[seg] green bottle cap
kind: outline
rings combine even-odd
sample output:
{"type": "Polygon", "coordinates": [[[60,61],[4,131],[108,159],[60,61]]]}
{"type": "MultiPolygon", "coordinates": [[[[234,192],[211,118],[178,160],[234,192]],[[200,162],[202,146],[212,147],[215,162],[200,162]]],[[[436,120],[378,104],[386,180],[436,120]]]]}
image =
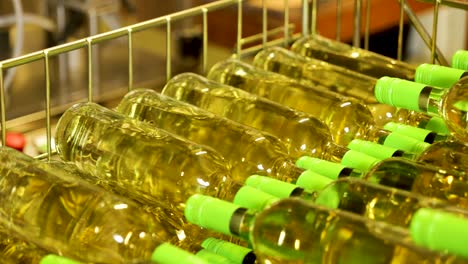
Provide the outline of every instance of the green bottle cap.
{"type": "Polygon", "coordinates": [[[229,235],[231,235],[230,228],[230,224],[231,218],[235,211],[241,207],[232,203],[208,196],[197,194],[193,195],[187,200],[185,210],[185,216],[189,222],[214,231],[229,235]]]}
{"type": "Polygon", "coordinates": [[[384,143],[384,145],[396,148],[398,148],[406,152],[416,154],[420,154],[424,151],[429,147],[430,147],[430,144],[420,141],[402,134],[396,133],[392,133],[386,137],[384,143]]]}
{"type": "Polygon", "coordinates": [[[399,149],[383,145],[373,142],[358,139],[354,139],[349,143],[347,147],[352,150],[360,152],[373,157],[381,160],[392,157],[398,156],[402,156],[403,152],[403,151],[399,150],[399,149]]]}
{"type": "Polygon", "coordinates": [[[330,186],[326,188],[321,192],[320,192],[314,203],[320,205],[327,207],[327,208],[336,209],[339,207],[341,199],[338,191],[335,186],[330,186]]]}
{"type": "Polygon", "coordinates": [[[303,169],[309,170],[332,179],[337,179],[341,176],[347,171],[349,171],[349,168],[346,168],[344,165],[324,160],[307,156],[301,156],[296,162],[296,166],[297,166],[303,169]]]}
{"type": "Polygon", "coordinates": [[[419,107],[419,99],[421,91],[428,85],[413,82],[406,80],[396,78],[386,77],[382,77],[376,83],[374,92],[377,100],[381,103],[416,111],[421,111],[419,107]]]}
{"type": "Polygon", "coordinates": [[[202,249],[195,254],[195,255],[200,258],[207,261],[208,263],[213,264],[235,264],[231,260],[223,256],[217,254],[206,249],[202,249]]]}
{"type": "Polygon", "coordinates": [[[452,67],[457,69],[468,70],[468,51],[466,50],[459,50],[453,55],[452,60],[452,67]]]}
{"type": "Polygon", "coordinates": [[[334,181],[328,177],[323,176],[314,172],[307,170],[297,179],[296,184],[301,187],[307,190],[308,191],[319,191],[332,182],[334,181]]]}
{"type": "Polygon", "coordinates": [[[465,74],[464,70],[457,69],[438,65],[430,64],[421,64],[416,68],[415,82],[424,84],[434,86],[445,88],[450,88],[465,74]]]}
{"type": "Polygon", "coordinates": [[[209,264],[211,263],[188,252],[182,249],[172,245],[168,243],[164,243],[160,245],[153,251],[151,259],[154,262],[161,264],[170,264],[174,263],[189,264],[209,264]]]}
{"type": "Polygon", "coordinates": [[[251,175],[246,179],[245,184],[254,188],[258,189],[276,197],[281,198],[287,198],[291,196],[299,187],[297,185],[285,182],[269,177],[257,175],[251,175]]]}
{"type": "Polygon", "coordinates": [[[229,259],[234,263],[241,264],[253,264],[256,260],[256,256],[252,250],[248,248],[244,247],[222,240],[214,238],[208,238],[203,241],[201,246],[206,249],[211,251],[217,254],[225,257],[229,259]]]}
{"type": "Polygon", "coordinates": [[[450,135],[450,131],[447,126],[443,118],[436,116],[435,116],[431,118],[426,125],[425,128],[426,129],[430,130],[442,135],[450,135]]]}
{"type": "Polygon", "coordinates": [[[233,203],[242,207],[254,210],[260,211],[267,207],[273,203],[279,200],[279,198],[255,188],[250,186],[244,186],[239,189],[234,198],[233,203]]]}
{"type": "Polygon", "coordinates": [[[420,141],[422,141],[428,143],[433,143],[436,136],[436,133],[429,130],[408,125],[394,122],[388,122],[384,127],[384,129],[411,137],[420,141]]]}
{"type": "Polygon", "coordinates": [[[352,150],[348,150],[345,154],[342,159],[341,163],[346,166],[364,172],[368,171],[379,162],[382,161],[378,159],[360,152],[352,150]]]}
{"type": "Polygon", "coordinates": [[[466,245],[468,244],[468,219],[461,217],[457,215],[439,210],[427,208],[421,208],[414,214],[410,224],[410,232],[413,239],[416,244],[429,248],[433,250],[447,252],[451,254],[459,255],[464,257],[468,257],[468,250],[466,245]]]}
{"type": "Polygon", "coordinates": [[[50,255],[47,255],[41,259],[40,264],[80,264],[80,262],[70,259],[65,257],[52,254],[48,254],[50,255]]]}

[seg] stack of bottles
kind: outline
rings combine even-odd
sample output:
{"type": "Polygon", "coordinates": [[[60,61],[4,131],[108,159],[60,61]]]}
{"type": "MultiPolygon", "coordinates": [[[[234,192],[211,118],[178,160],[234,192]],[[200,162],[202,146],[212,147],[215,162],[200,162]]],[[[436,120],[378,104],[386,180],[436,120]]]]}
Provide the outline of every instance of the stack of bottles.
{"type": "Polygon", "coordinates": [[[258,53],[251,64],[232,58],[215,64],[206,76],[190,73],[179,74],[167,82],[161,93],[145,88],[130,90],[113,110],[91,102],[76,104],[64,113],[57,124],[55,134],[57,160],[43,161],[34,159],[8,147],[0,148],[1,191],[0,227],[3,237],[3,259],[8,263],[184,263],[188,264],[309,263],[468,263],[468,142],[468,52],[460,51],[455,54],[452,67],[424,64],[417,67],[321,37],[300,38],[288,49],[277,47],[267,48],[258,53]]]}

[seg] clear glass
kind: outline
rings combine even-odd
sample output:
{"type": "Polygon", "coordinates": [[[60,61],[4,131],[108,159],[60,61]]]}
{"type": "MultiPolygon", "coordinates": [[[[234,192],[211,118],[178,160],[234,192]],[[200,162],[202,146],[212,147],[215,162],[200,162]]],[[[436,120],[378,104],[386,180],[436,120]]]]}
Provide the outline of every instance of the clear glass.
{"type": "Polygon", "coordinates": [[[295,263],[324,263],[328,264],[343,263],[370,263],[466,263],[466,260],[458,259],[454,256],[440,255],[412,244],[407,229],[400,228],[383,223],[366,219],[360,216],[342,211],[329,210],[298,199],[284,199],[258,214],[249,222],[244,224],[250,226],[249,236],[257,256],[259,263],[270,264],[280,263],[284,264],[295,263]]]}
{"type": "Polygon", "coordinates": [[[0,151],[0,190],[0,219],[10,232],[16,233],[21,237],[53,252],[60,252],[66,255],[86,262],[103,263],[126,263],[139,259],[148,259],[155,248],[164,241],[178,241],[175,229],[168,228],[168,223],[143,210],[141,205],[125,198],[105,191],[71,175],[59,165],[55,163],[47,163],[36,160],[18,151],[3,147],[0,151]]]}
{"type": "Polygon", "coordinates": [[[386,132],[377,127],[370,111],[366,106],[354,98],[346,97],[330,91],[313,89],[309,87],[302,85],[295,81],[282,75],[262,70],[240,61],[231,59],[217,63],[213,66],[208,74],[208,78],[226,84],[236,87],[279,103],[307,113],[319,119],[327,125],[336,143],[346,146],[350,141],[356,138],[372,141],[377,141],[381,133],[386,132]]]}
{"type": "Polygon", "coordinates": [[[468,142],[468,77],[464,77],[459,81],[451,88],[445,91],[441,98],[441,101],[438,108],[439,113],[444,119],[448,127],[451,131],[454,137],[463,142],[468,142]]]}
{"type": "Polygon", "coordinates": [[[418,161],[433,165],[444,169],[457,171],[464,172],[468,174],[468,146],[458,141],[452,140],[443,141],[434,143],[422,153],[414,158],[418,161]]]}
{"type": "Polygon", "coordinates": [[[48,254],[48,252],[38,247],[33,244],[26,241],[13,236],[2,226],[0,226],[0,256],[2,263],[7,264],[24,264],[39,263],[44,256],[48,254]]]}
{"type": "Polygon", "coordinates": [[[150,124],[198,143],[212,147],[230,162],[232,168],[231,173],[233,179],[239,182],[244,182],[249,175],[256,174],[265,175],[290,182],[296,180],[303,170],[295,166],[294,161],[288,155],[286,147],[282,141],[272,135],[219,116],[190,104],[185,103],[160,94],[151,89],[138,89],[130,92],[122,99],[116,110],[121,113],[132,118],[150,123],[150,124]]]}
{"type": "Polygon", "coordinates": [[[273,102],[238,89],[209,80],[202,76],[189,73],[185,73],[174,77],[167,83],[161,94],[192,104],[216,114],[272,134],[283,140],[287,146],[290,156],[295,159],[305,155],[322,158],[328,160],[339,161],[347,149],[334,143],[331,136],[328,127],[317,119],[307,114],[296,111],[273,102]]]}
{"type": "Polygon", "coordinates": [[[317,35],[313,37],[304,37],[296,41],[293,45],[291,49],[296,52],[304,56],[310,57],[325,61],[361,73],[377,78],[385,76],[394,77],[410,80],[414,80],[415,74],[415,67],[409,64],[365,50],[358,48],[333,40],[317,35]]]}
{"type": "Polygon", "coordinates": [[[233,197],[237,186],[230,178],[230,169],[223,157],[212,149],[186,140],[163,130],[154,128],[142,122],[128,118],[120,114],[93,103],[82,103],[74,106],[66,111],[58,121],[55,138],[57,151],[62,159],[74,162],[79,169],[87,172],[95,177],[100,183],[125,196],[139,201],[150,206],[154,213],[160,218],[167,222],[167,229],[175,231],[181,239],[199,237],[200,229],[192,225],[186,223],[183,213],[185,202],[190,195],[197,193],[205,194],[229,200],[233,197]]]}

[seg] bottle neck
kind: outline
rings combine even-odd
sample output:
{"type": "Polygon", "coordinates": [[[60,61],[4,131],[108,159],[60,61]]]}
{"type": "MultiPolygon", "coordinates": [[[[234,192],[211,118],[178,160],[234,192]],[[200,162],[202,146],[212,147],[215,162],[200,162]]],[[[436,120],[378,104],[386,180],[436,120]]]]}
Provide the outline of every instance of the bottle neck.
{"type": "Polygon", "coordinates": [[[382,128],[375,126],[370,126],[368,130],[367,129],[367,133],[357,138],[361,139],[365,139],[364,140],[377,142],[382,144],[386,137],[391,134],[391,132],[382,128]]]}
{"type": "Polygon", "coordinates": [[[256,215],[250,212],[245,208],[238,208],[233,214],[230,221],[229,226],[231,234],[241,238],[246,241],[251,242],[250,234],[253,224],[254,226],[255,217],[256,215]]]}
{"type": "Polygon", "coordinates": [[[450,90],[446,89],[440,88],[435,87],[427,86],[421,91],[419,99],[419,107],[421,111],[431,114],[433,114],[437,115],[441,109],[442,107],[442,98],[443,100],[445,94],[450,90]]]}
{"type": "Polygon", "coordinates": [[[343,146],[330,141],[327,145],[326,143],[325,149],[323,153],[322,159],[330,161],[337,163],[340,163],[343,157],[349,149],[343,146]]]}
{"type": "Polygon", "coordinates": [[[275,162],[275,167],[278,175],[277,179],[279,179],[286,182],[295,182],[304,171],[305,170],[297,166],[289,159],[285,158],[286,159],[280,159],[275,162]]]}

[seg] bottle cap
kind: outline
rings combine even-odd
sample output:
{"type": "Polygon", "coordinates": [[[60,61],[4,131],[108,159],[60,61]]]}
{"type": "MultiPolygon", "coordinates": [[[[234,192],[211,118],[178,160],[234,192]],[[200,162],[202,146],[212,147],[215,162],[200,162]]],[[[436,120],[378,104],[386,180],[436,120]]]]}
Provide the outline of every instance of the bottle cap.
{"type": "Polygon", "coordinates": [[[439,134],[446,135],[450,135],[450,131],[447,126],[443,118],[436,116],[435,116],[431,118],[426,125],[425,128],[426,129],[433,131],[439,134]]]}
{"type": "Polygon", "coordinates": [[[335,186],[328,186],[330,187],[324,189],[323,191],[319,193],[318,197],[315,199],[314,203],[320,205],[333,209],[337,209],[340,205],[341,200],[340,197],[339,193],[335,186]]]}
{"type": "Polygon", "coordinates": [[[345,154],[342,159],[341,163],[346,166],[355,169],[359,170],[363,172],[367,172],[368,171],[379,162],[382,161],[378,159],[360,152],[352,150],[348,150],[345,154]]]}
{"type": "Polygon", "coordinates": [[[48,254],[50,255],[47,255],[41,259],[40,264],[80,264],[80,262],[70,259],[65,257],[52,254],[48,254]]]}
{"type": "Polygon", "coordinates": [[[438,65],[430,64],[421,64],[416,68],[415,82],[424,84],[434,86],[445,88],[450,88],[465,74],[464,70],[447,67],[438,65]]]}
{"type": "Polygon", "coordinates": [[[223,264],[235,264],[231,260],[223,256],[217,254],[213,252],[206,249],[200,249],[195,255],[200,258],[207,261],[208,263],[223,264]]]}
{"type": "Polygon", "coordinates": [[[170,264],[174,263],[189,264],[207,264],[212,263],[205,260],[180,248],[179,248],[168,243],[164,243],[160,245],[153,251],[151,259],[154,262],[161,264],[170,264]]]}
{"type": "Polygon", "coordinates": [[[287,198],[291,196],[298,187],[297,185],[285,182],[269,177],[257,175],[251,175],[246,179],[245,184],[252,187],[260,190],[274,196],[278,198],[287,198]]]}
{"type": "Polygon", "coordinates": [[[249,264],[253,264],[256,260],[256,256],[253,251],[254,250],[244,247],[222,240],[214,238],[208,238],[203,241],[201,246],[206,249],[211,251],[217,254],[225,257],[229,259],[234,263],[249,264]]]}
{"type": "Polygon", "coordinates": [[[319,191],[332,182],[333,182],[333,180],[329,178],[308,170],[305,171],[305,172],[301,174],[301,176],[297,179],[296,184],[301,187],[309,191],[319,191]]]}
{"type": "Polygon", "coordinates": [[[360,152],[373,157],[381,160],[392,157],[398,156],[402,156],[402,151],[396,148],[391,147],[383,145],[377,143],[364,140],[357,139],[353,139],[348,145],[348,148],[352,150],[360,152]]]}
{"type": "Polygon", "coordinates": [[[401,79],[388,77],[382,77],[376,83],[374,92],[377,100],[381,103],[416,111],[421,111],[419,107],[419,99],[421,91],[428,85],[413,82],[401,79]]]}
{"type": "Polygon", "coordinates": [[[230,224],[231,218],[235,211],[241,207],[232,203],[208,196],[196,194],[190,197],[187,201],[184,213],[188,221],[199,226],[218,232],[229,235],[231,235],[230,228],[230,224]]]}
{"type": "Polygon", "coordinates": [[[420,141],[402,134],[396,133],[392,133],[386,137],[384,143],[384,145],[396,148],[398,148],[406,152],[416,154],[420,154],[424,151],[429,147],[430,147],[430,144],[420,141]]]}
{"type": "Polygon", "coordinates": [[[267,207],[271,204],[279,200],[279,198],[265,192],[259,189],[249,186],[242,186],[237,192],[234,198],[233,203],[242,207],[254,210],[260,211],[267,207]]]}
{"type": "Polygon", "coordinates": [[[421,208],[414,214],[410,224],[410,232],[413,239],[416,244],[438,251],[442,251],[461,256],[468,257],[468,251],[466,246],[468,243],[468,219],[457,215],[439,210],[427,208],[421,208]]]}
{"type": "Polygon", "coordinates": [[[429,143],[433,143],[436,136],[436,133],[429,130],[408,125],[394,122],[388,122],[384,127],[384,129],[411,137],[417,139],[417,140],[429,143]]]}
{"type": "Polygon", "coordinates": [[[296,165],[301,168],[314,172],[332,179],[337,179],[342,175],[345,170],[349,170],[344,165],[324,160],[307,156],[302,156],[296,161],[296,165]]]}
{"type": "Polygon", "coordinates": [[[452,60],[452,67],[458,69],[468,70],[468,51],[466,50],[459,50],[453,55],[452,60]]]}

